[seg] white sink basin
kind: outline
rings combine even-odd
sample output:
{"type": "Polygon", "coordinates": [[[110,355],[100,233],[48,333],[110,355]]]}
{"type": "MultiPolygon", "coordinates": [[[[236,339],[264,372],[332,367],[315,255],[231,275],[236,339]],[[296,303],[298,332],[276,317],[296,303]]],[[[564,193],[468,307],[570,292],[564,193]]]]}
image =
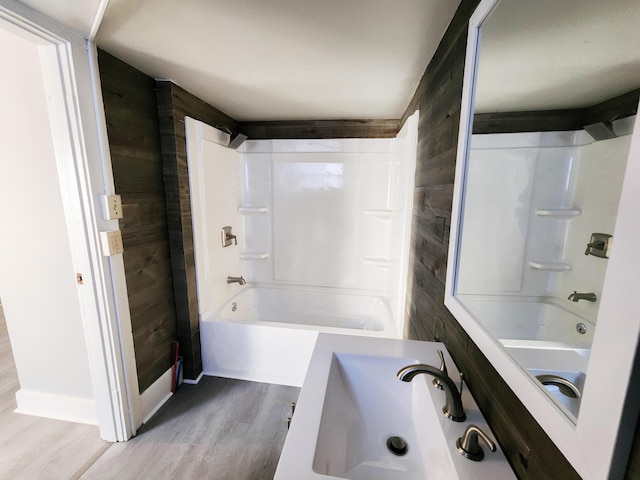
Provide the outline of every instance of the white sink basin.
{"type": "Polygon", "coordinates": [[[429,453],[432,449],[424,448],[427,442],[438,435],[429,436],[426,418],[434,409],[424,407],[431,400],[425,388],[414,389],[411,384],[399,381],[396,374],[402,367],[419,362],[414,359],[335,353],[332,357],[313,463],[313,470],[317,473],[355,480],[385,480],[391,478],[417,480],[425,478],[429,458],[421,454],[423,450],[429,453]],[[407,454],[400,456],[392,453],[387,446],[387,440],[394,436],[400,437],[407,443],[407,454]]]}
{"type": "Polygon", "coordinates": [[[368,480],[450,480],[472,478],[511,479],[515,477],[501,451],[493,453],[485,446],[485,459],[475,463],[458,454],[455,443],[469,424],[475,424],[495,440],[466,387],[463,391],[463,403],[467,417],[466,422],[453,422],[442,414],[445,393],[433,387],[431,375],[419,375],[410,383],[397,379],[397,371],[410,364],[419,363],[439,365],[438,349],[443,350],[450,376],[459,386],[459,374],[443,344],[340,335],[320,334],[316,345],[274,479],[278,480],[335,479],[368,480]],[[401,437],[407,444],[406,454],[399,456],[388,450],[387,441],[392,436],[401,437]]]}

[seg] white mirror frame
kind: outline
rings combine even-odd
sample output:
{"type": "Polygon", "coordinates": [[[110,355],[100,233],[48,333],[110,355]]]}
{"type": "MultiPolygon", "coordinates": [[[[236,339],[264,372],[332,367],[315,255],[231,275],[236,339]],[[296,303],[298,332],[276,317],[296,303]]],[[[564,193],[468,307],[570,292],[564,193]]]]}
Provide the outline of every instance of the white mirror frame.
{"type": "Polygon", "coordinates": [[[455,296],[455,291],[464,195],[463,188],[473,121],[473,108],[481,25],[500,0],[482,0],[470,20],[469,27],[460,122],[445,296],[445,304],[464,329],[574,468],[585,479],[601,480],[623,478],[638,416],[638,402],[633,399],[633,390],[639,390],[638,379],[634,372],[634,361],[640,333],[640,306],[637,301],[640,293],[640,120],[635,123],[614,233],[614,242],[611,256],[609,260],[578,420],[575,424],[553,403],[531,376],[526,373],[480,325],[455,296]]]}

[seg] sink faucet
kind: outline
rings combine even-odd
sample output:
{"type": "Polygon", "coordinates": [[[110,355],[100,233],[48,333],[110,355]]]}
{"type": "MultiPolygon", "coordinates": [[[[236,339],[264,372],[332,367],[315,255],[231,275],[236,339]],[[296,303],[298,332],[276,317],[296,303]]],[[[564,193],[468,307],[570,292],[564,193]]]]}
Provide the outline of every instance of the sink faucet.
{"type": "Polygon", "coordinates": [[[433,376],[439,380],[446,395],[446,401],[443,410],[445,416],[450,418],[454,421],[459,422],[465,421],[466,417],[462,404],[461,395],[456,386],[447,374],[435,367],[424,364],[415,364],[404,367],[400,370],[397,375],[399,379],[405,382],[410,382],[417,374],[427,374],[433,376]]]}
{"type": "Polygon", "coordinates": [[[246,283],[245,279],[242,276],[238,277],[228,276],[227,279],[227,284],[237,283],[241,285],[245,285],[246,283]]]}
{"type": "Polygon", "coordinates": [[[597,299],[595,293],[579,293],[575,291],[573,293],[569,295],[568,300],[570,300],[574,302],[578,302],[580,300],[586,300],[591,302],[595,302],[597,299]]]}

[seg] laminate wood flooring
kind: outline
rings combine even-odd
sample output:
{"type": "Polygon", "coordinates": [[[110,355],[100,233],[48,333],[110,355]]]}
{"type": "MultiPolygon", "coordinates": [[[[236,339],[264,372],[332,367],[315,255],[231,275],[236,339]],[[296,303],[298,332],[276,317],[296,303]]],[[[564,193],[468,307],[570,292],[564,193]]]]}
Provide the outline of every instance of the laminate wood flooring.
{"type": "Polygon", "coordinates": [[[15,394],[19,385],[2,310],[0,304],[0,480],[85,480],[100,479],[137,480],[187,479],[234,480],[272,480],[287,431],[286,418],[290,410],[290,403],[298,398],[299,388],[204,376],[199,385],[184,385],[130,441],[114,444],[100,440],[98,427],[36,417],[15,413],[15,394]]]}
{"type": "Polygon", "coordinates": [[[141,428],[137,436],[125,443],[113,444],[81,478],[85,480],[106,479],[128,480],[143,479],[269,480],[273,477],[287,431],[286,418],[290,410],[290,403],[298,398],[299,388],[211,377],[204,377],[198,385],[183,385],[178,393],[146,424],[141,428]]]}
{"type": "Polygon", "coordinates": [[[2,307],[0,304],[0,479],[4,480],[65,479],[77,479],[111,444],[100,439],[98,427],[38,417],[16,413],[15,393],[20,388],[2,307]]]}

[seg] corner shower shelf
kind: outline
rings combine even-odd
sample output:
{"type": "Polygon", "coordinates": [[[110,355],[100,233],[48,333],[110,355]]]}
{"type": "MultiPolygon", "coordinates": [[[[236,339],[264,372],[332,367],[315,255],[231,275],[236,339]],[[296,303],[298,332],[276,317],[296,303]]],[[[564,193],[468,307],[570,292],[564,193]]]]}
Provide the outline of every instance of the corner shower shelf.
{"type": "Polygon", "coordinates": [[[237,211],[243,215],[264,214],[268,213],[269,210],[267,206],[256,206],[240,205],[242,206],[238,206],[237,211]]]}
{"type": "Polygon", "coordinates": [[[562,262],[554,262],[534,261],[530,261],[528,265],[532,268],[537,270],[541,270],[557,272],[568,271],[572,270],[572,265],[562,262]]]}
{"type": "Polygon", "coordinates": [[[243,252],[239,254],[240,261],[241,260],[264,260],[268,258],[269,257],[269,253],[265,252],[243,252]]]}
{"type": "Polygon", "coordinates": [[[395,263],[386,258],[382,257],[361,257],[361,260],[364,264],[371,265],[383,268],[388,268],[393,267],[395,263]]]}
{"type": "Polygon", "coordinates": [[[536,215],[545,217],[549,217],[559,219],[567,219],[575,217],[581,215],[582,211],[580,209],[566,208],[560,208],[558,209],[538,209],[535,211],[536,215]]]}
{"type": "Polygon", "coordinates": [[[383,220],[389,220],[395,216],[395,212],[391,210],[385,210],[367,209],[363,209],[362,212],[365,215],[374,217],[383,220]]]}

